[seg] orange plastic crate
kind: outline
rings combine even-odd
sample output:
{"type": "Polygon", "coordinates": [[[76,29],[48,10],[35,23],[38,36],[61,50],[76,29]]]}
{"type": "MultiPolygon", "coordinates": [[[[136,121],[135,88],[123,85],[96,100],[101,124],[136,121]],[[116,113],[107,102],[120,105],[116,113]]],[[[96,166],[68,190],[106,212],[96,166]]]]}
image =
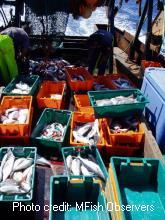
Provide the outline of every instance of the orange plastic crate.
{"type": "Polygon", "coordinates": [[[117,134],[112,133],[109,126],[111,122],[111,120],[109,119],[105,119],[106,122],[104,123],[107,123],[107,129],[110,140],[113,146],[114,145],[127,144],[131,144],[138,145],[143,143],[144,141],[144,139],[145,133],[142,125],[139,121],[138,130],[140,131],[136,132],[130,132],[132,131],[125,133],[115,133],[117,134]]]}
{"type": "Polygon", "coordinates": [[[23,136],[28,135],[26,134],[30,132],[29,131],[31,124],[32,110],[32,96],[4,96],[1,103],[0,110],[0,114],[4,114],[2,113],[7,109],[15,107],[18,108],[27,108],[29,111],[28,117],[25,124],[0,124],[0,135],[11,136],[9,135],[15,134],[15,136],[20,135],[18,136],[23,136]]]}
{"type": "Polygon", "coordinates": [[[112,81],[112,80],[116,80],[120,78],[122,78],[128,81],[129,81],[130,85],[135,88],[137,87],[134,85],[134,84],[126,75],[122,74],[112,74],[109,76],[110,78],[109,84],[111,89],[119,89],[112,81]]]}
{"type": "Polygon", "coordinates": [[[29,126],[28,133],[23,136],[19,134],[17,136],[15,135],[5,136],[1,135],[3,136],[0,135],[0,142],[2,146],[13,145],[21,146],[22,145],[29,146],[30,142],[31,130],[32,126],[33,111],[33,107],[31,113],[32,111],[32,114],[30,116],[30,121],[29,126]]]}
{"type": "MultiPolygon", "coordinates": [[[[81,112],[74,112],[72,115],[71,125],[70,138],[70,144],[73,146],[84,146],[84,143],[82,143],[74,142],[73,131],[77,123],[85,123],[92,122],[96,119],[95,118],[94,114],[88,114],[81,112]]],[[[103,136],[103,132],[100,124],[99,122],[99,126],[100,136],[101,136],[99,141],[97,145],[99,149],[100,148],[102,147],[106,144],[105,143],[103,136]]]]}
{"type": "Polygon", "coordinates": [[[93,77],[85,68],[81,67],[66,67],[66,71],[67,81],[72,91],[78,92],[79,91],[87,91],[92,89],[93,84],[94,80],[93,77]],[[76,81],[72,80],[72,76],[75,75],[81,75],[86,79],[83,81],[79,81],[81,80],[76,81]]]}
{"type": "Polygon", "coordinates": [[[50,108],[61,109],[62,107],[62,103],[64,95],[64,94],[66,87],[66,83],[64,82],[60,82],[44,81],[41,86],[38,93],[37,98],[38,109],[39,108],[50,108]],[[58,94],[62,95],[62,99],[60,100],[58,100],[50,98],[51,93],[52,94],[58,94]]]}
{"type": "Polygon", "coordinates": [[[141,64],[142,69],[144,69],[148,67],[161,67],[161,64],[159,62],[151,61],[143,60],[142,59],[141,64]]]}
{"type": "Polygon", "coordinates": [[[75,105],[78,110],[78,111],[83,112],[89,113],[90,114],[94,114],[94,110],[90,103],[90,101],[88,95],[74,95],[75,105]]]}

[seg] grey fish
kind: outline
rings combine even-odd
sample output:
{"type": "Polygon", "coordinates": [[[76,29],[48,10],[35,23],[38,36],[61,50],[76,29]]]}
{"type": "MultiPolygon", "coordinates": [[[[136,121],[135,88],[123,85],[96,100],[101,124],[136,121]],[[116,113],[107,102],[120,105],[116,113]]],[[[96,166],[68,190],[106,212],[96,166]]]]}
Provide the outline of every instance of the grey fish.
{"type": "Polygon", "coordinates": [[[3,172],[2,170],[3,176],[3,181],[5,181],[10,175],[13,169],[13,168],[15,157],[12,152],[11,149],[8,153],[7,151],[8,157],[7,155],[7,159],[3,167],[3,172]]]}
{"type": "Polygon", "coordinates": [[[26,192],[22,190],[21,190],[19,186],[7,185],[2,186],[0,188],[0,192],[3,193],[10,195],[9,194],[11,195],[14,194],[23,194],[26,192]]]}
{"type": "Polygon", "coordinates": [[[33,161],[33,159],[31,158],[20,158],[16,160],[14,164],[13,171],[18,171],[24,169],[25,169],[30,166],[32,165],[33,161]]]}
{"type": "Polygon", "coordinates": [[[77,158],[73,160],[72,163],[71,170],[74,176],[75,175],[77,176],[80,175],[80,160],[78,160],[77,158]]]}
{"type": "Polygon", "coordinates": [[[82,163],[81,167],[81,171],[84,176],[91,176],[92,175],[84,165],[82,163]]]}
{"type": "Polygon", "coordinates": [[[95,174],[98,175],[101,179],[105,180],[105,177],[102,171],[98,165],[93,162],[88,160],[89,159],[83,159],[83,158],[79,156],[77,157],[81,162],[88,170],[89,171],[90,171],[95,174]]]}
{"type": "Polygon", "coordinates": [[[21,172],[14,172],[13,177],[12,175],[13,180],[14,180],[18,183],[22,182],[23,180],[23,173],[21,172]]]}
{"type": "Polygon", "coordinates": [[[69,170],[70,171],[71,170],[72,162],[73,160],[71,155],[69,155],[66,157],[66,161],[67,167],[69,170]]]}

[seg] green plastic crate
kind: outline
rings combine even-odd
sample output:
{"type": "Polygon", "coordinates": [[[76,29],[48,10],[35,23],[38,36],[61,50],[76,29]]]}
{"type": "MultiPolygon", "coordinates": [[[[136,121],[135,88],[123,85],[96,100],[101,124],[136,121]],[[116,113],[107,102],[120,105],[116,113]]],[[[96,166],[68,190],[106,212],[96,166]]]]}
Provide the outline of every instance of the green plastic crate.
{"type": "Polygon", "coordinates": [[[130,89],[126,90],[116,90],[96,91],[89,91],[88,94],[91,104],[94,109],[95,114],[96,118],[110,117],[123,116],[133,114],[142,114],[143,111],[145,106],[148,102],[148,101],[141,92],[140,90],[136,89],[130,89]],[[119,96],[128,96],[132,95],[133,93],[135,97],[137,97],[138,102],[137,103],[123,104],[117,105],[97,106],[96,104],[96,100],[107,99],[108,99],[119,96]]]}
{"type": "Polygon", "coordinates": [[[46,147],[56,147],[61,148],[64,143],[66,136],[68,132],[69,127],[72,113],[71,111],[63,110],[52,109],[46,108],[41,115],[31,135],[32,142],[36,145],[38,144],[43,146],[46,147]],[[64,126],[66,126],[66,127],[62,141],[56,141],[44,139],[40,137],[40,135],[45,126],[55,122],[60,123],[64,126]]]}
{"type": "MultiPolygon", "coordinates": [[[[37,148],[35,147],[10,147],[13,153],[16,158],[25,157],[25,158],[27,157],[32,158],[34,162],[34,166],[32,175],[31,182],[32,189],[30,194],[14,195],[9,195],[1,194],[0,192],[0,202],[22,202],[31,202],[33,198],[34,191],[34,187],[35,171],[35,164],[36,160],[37,148]]],[[[3,156],[6,154],[9,147],[3,147],[1,148],[0,149],[0,161],[2,161],[3,156]]]]}
{"type": "Polygon", "coordinates": [[[107,220],[111,219],[109,214],[107,210],[107,206],[105,197],[98,182],[94,182],[92,178],[87,177],[82,181],[73,181],[69,179],[65,176],[58,176],[54,177],[51,177],[50,186],[50,203],[49,220],[69,220],[73,219],[96,220],[107,220]],[[65,205],[66,209],[63,211],[61,205],[65,205]],[[94,205],[98,210],[94,210],[94,205]],[[86,203],[86,209],[84,208],[86,203]],[[61,210],[60,212],[59,207],[61,210]]]}
{"type": "MultiPolygon", "coordinates": [[[[111,157],[111,165],[116,187],[117,191],[118,199],[120,207],[124,204],[125,208],[128,204],[132,207],[130,211],[122,211],[120,219],[124,220],[129,219],[135,220],[144,219],[165,219],[165,176],[165,165],[160,160],[147,158],[129,158],[111,157]],[[143,205],[143,208],[136,211],[135,205],[138,207],[143,205]],[[143,210],[145,205],[146,211],[143,210]],[[146,210],[148,205],[148,211],[146,210]]],[[[110,180],[112,177],[110,175],[110,180]]]]}
{"type": "Polygon", "coordinates": [[[11,96],[20,95],[24,96],[29,95],[33,96],[37,91],[39,87],[39,76],[37,75],[30,75],[30,76],[19,75],[10,82],[3,91],[3,95],[11,96]],[[30,92],[27,94],[23,94],[11,93],[11,92],[15,87],[16,84],[20,82],[21,81],[28,84],[28,85],[32,87],[31,88],[30,92]]]}
{"type": "MultiPolygon", "coordinates": [[[[83,154],[86,153],[88,153],[89,147],[90,146],[81,146],[77,147],[78,146],[74,147],[66,147],[62,148],[62,152],[63,158],[65,164],[65,168],[67,172],[67,175],[70,177],[72,177],[72,175],[70,176],[69,170],[68,170],[66,162],[66,158],[68,155],[72,155],[77,156],[79,154],[79,150],[84,150],[84,153],[81,153],[80,154],[83,158],[83,154]]],[[[98,165],[99,165],[105,177],[106,180],[108,177],[108,173],[106,168],[104,164],[100,154],[97,148],[98,147],[92,147],[91,150],[92,150],[92,154],[96,160],[98,165]]],[[[79,177],[82,178],[84,177],[80,175],[79,177]]],[[[96,176],[95,174],[94,177],[96,176]]]]}

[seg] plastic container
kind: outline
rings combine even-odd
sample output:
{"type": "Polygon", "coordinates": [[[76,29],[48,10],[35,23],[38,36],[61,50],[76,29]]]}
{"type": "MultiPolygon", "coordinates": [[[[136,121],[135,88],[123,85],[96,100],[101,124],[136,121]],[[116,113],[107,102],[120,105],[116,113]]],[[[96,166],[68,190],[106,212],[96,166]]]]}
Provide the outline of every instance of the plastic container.
{"type": "Polygon", "coordinates": [[[89,177],[87,179],[87,177],[82,180],[70,180],[65,176],[60,176],[56,177],[51,177],[50,186],[50,205],[49,220],[61,219],[65,220],[76,219],[81,219],[88,220],[86,219],[95,220],[101,220],[99,219],[107,220],[111,219],[106,207],[107,206],[106,201],[104,194],[101,189],[100,184],[89,177]],[[63,211],[57,210],[58,211],[53,210],[53,206],[62,207],[63,204],[64,206],[64,201],[68,204],[68,208],[63,211]],[[94,208],[94,204],[97,209],[95,211],[94,208]],[[85,205],[86,203],[86,207],[85,209],[85,205]],[[100,205],[101,209],[98,205],[100,205]]]}
{"type": "Polygon", "coordinates": [[[94,82],[99,83],[97,84],[102,84],[109,89],[111,89],[111,80],[110,75],[104,75],[100,76],[94,76],[94,82]]]}
{"type": "Polygon", "coordinates": [[[93,84],[94,80],[91,74],[83,67],[66,67],[66,71],[67,81],[72,91],[78,92],[81,91],[87,91],[91,89],[92,89],[93,84]],[[76,81],[72,80],[72,76],[74,75],[80,75],[84,77],[86,79],[83,81],[79,81],[81,80],[76,81]]]}
{"type": "Polygon", "coordinates": [[[120,88],[112,81],[115,80],[116,80],[120,78],[121,79],[127,80],[129,83],[131,87],[126,89],[132,89],[137,87],[134,85],[134,84],[126,75],[122,74],[112,74],[108,77],[110,77],[110,83],[109,81],[110,87],[110,89],[117,90],[122,88],[120,88]]]}
{"type": "Polygon", "coordinates": [[[141,63],[142,70],[143,69],[150,67],[161,67],[161,64],[158,62],[152,61],[142,60],[141,63]]]}
{"type": "Polygon", "coordinates": [[[32,96],[4,96],[1,103],[0,110],[0,114],[4,114],[2,113],[7,109],[15,107],[18,108],[25,108],[29,110],[28,116],[25,124],[0,124],[0,136],[4,135],[7,136],[13,135],[18,136],[18,135],[23,136],[27,135],[28,132],[29,134],[29,130],[31,126],[32,110],[32,96]]]}
{"type": "Polygon", "coordinates": [[[159,146],[165,149],[165,119],[164,121],[165,115],[165,69],[163,68],[148,68],[145,70],[145,74],[141,90],[146,97],[147,97],[150,102],[146,105],[145,112],[145,117],[147,121],[148,122],[153,134],[154,135],[159,146]]]}
{"type": "Polygon", "coordinates": [[[31,95],[30,96],[36,95],[35,94],[38,89],[39,85],[39,76],[37,75],[32,75],[28,76],[24,75],[20,75],[18,76],[11,81],[6,87],[3,92],[3,95],[12,96],[16,96],[14,95],[18,96],[22,95],[24,96],[29,95],[27,96],[31,95]],[[27,94],[16,94],[10,92],[15,88],[15,86],[16,84],[22,81],[23,83],[27,83],[31,88],[30,92],[27,94]]]}
{"type": "Polygon", "coordinates": [[[78,110],[78,111],[83,112],[89,113],[90,114],[94,114],[94,110],[90,103],[90,101],[88,95],[80,95],[76,94],[78,95],[74,95],[75,105],[78,110]]]}
{"type": "Polygon", "coordinates": [[[112,133],[110,128],[111,122],[111,120],[109,119],[105,119],[106,122],[104,123],[107,123],[107,128],[109,137],[111,141],[112,145],[129,144],[134,144],[136,145],[144,143],[144,139],[145,133],[143,128],[142,123],[141,124],[139,120],[138,129],[138,131],[136,132],[130,131],[126,133],[112,133]]]}
{"type": "Polygon", "coordinates": [[[116,211],[113,209],[112,219],[118,220],[121,219],[123,220],[130,219],[134,220],[139,219],[165,219],[165,193],[164,189],[165,175],[165,168],[164,164],[160,161],[155,159],[143,158],[129,158],[111,157],[111,164],[109,169],[110,183],[113,189],[111,194],[112,202],[119,206],[124,208],[122,212],[121,208],[120,211],[116,211]],[[125,209],[130,206],[129,211],[125,209]],[[137,207],[136,209],[135,204],[137,207]]]}
{"type": "MultiPolygon", "coordinates": [[[[11,148],[13,153],[16,158],[20,158],[23,157],[28,158],[32,158],[34,163],[33,171],[32,174],[31,183],[32,189],[30,193],[19,195],[20,194],[14,195],[5,195],[1,193],[0,194],[0,202],[28,202],[32,201],[33,197],[34,190],[34,186],[35,170],[35,164],[36,160],[37,148],[35,147],[13,147],[11,148]]],[[[0,148],[0,161],[2,161],[3,156],[6,154],[9,148],[7,147],[4,147],[0,148]]]]}
{"type": "MultiPolygon", "coordinates": [[[[84,146],[85,144],[86,143],[82,143],[76,142],[74,141],[73,132],[74,129],[78,122],[79,123],[83,123],[94,122],[95,120],[95,116],[92,114],[87,114],[84,112],[74,112],[72,115],[71,125],[70,138],[70,145],[75,146],[84,146]]],[[[104,142],[103,135],[102,137],[103,133],[100,123],[99,124],[100,138],[97,144],[97,145],[99,148],[103,147],[105,143],[104,142]]]]}
{"type": "Polygon", "coordinates": [[[37,98],[38,108],[52,108],[61,109],[62,105],[63,97],[64,99],[64,94],[66,87],[66,83],[64,82],[60,82],[44,81],[41,85],[41,86],[38,93],[37,98]],[[58,100],[59,99],[54,99],[50,98],[51,94],[60,94],[62,98],[58,100]]]}
{"type": "MultiPolygon", "coordinates": [[[[89,146],[82,146],[78,147],[66,147],[62,148],[62,152],[63,158],[65,164],[65,168],[67,172],[67,174],[69,177],[73,177],[73,175],[70,175],[70,173],[68,169],[66,161],[66,157],[69,155],[76,156],[78,156],[80,152],[80,156],[82,156],[83,158],[84,152],[81,152],[81,150],[84,150],[87,155],[88,153],[88,152],[93,155],[93,156],[96,160],[97,163],[100,167],[106,179],[107,179],[108,175],[107,169],[106,168],[103,162],[100,154],[97,148],[96,147],[92,147],[90,150],[89,146]]],[[[83,178],[83,176],[80,176],[80,178],[83,178]]]]}
{"type": "Polygon", "coordinates": [[[96,118],[124,116],[128,115],[132,115],[136,114],[141,115],[143,111],[145,106],[148,102],[147,98],[142,94],[140,90],[136,89],[128,89],[126,90],[118,90],[112,91],[114,90],[102,91],[89,91],[88,94],[91,104],[94,109],[95,115],[96,118]],[[119,96],[124,96],[126,97],[131,95],[133,95],[137,98],[137,102],[136,103],[122,104],[115,105],[97,106],[96,104],[96,100],[109,99],[119,96]]]}
{"type": "Polygon", "coordinates": [[[31,138],[34,144],[35,143],[36,145],[40,144],[45,147],[56,147],[60,148],[64,144],[65,138],[69,128],[71,117],[72,112],[64,110],[59,110],[46,108],[41,115],[32,133],[31,138]],[[61,141],[55,141],[41,138],[40,136],[45,126],[50,124],[54,123],[54,122],[62,124],[64,126],[66,126],[63,137],[61,141]]]}

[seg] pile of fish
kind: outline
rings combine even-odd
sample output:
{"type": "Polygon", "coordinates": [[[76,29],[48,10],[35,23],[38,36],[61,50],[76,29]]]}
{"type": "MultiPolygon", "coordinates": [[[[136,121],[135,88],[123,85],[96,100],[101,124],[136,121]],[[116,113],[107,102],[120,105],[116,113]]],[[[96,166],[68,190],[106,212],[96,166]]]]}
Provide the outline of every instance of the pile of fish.
{"type": "Polygon", "coordinates": [[[105,180],[105,177],[102,171],[97,163],[96,159],[95,158],[92,154],[88,154],[84,155],[84,157],[81,156],[81,152],[79,152],[77,156],[77,154],[68,155],[66,158],[66,162],[67,168],[69,172],[70,175],[74,175],[77,176],[81,175],[86,176],[91,176],[95,175],[103,180],[105,180]]]}
{"type": "Polygon", "coordinates": [[[11,91],[12,94],[29,94],[31,89],[31,88],[28,84],[21,81],[20,82],[16,84],[14,89],[12,90],[11,91]]]}
{"type": "Polygon", "coordinates": [[[62,100],[62,95],[60,94],[50,94],[50,98],[53,99],[58,100],[62,100]]]}
{"type": "Polygon", "coordinates": [[[138,132],[139,128],[139,121],[137,120],[138,119],[132,116],[128,116],[130,117],[120,118],[115,118],[111,120],[110,124],[110,128],[111,132],[115,134],[118,133],[126,133],[131,131],[134,132],[138,132]]]}
{"type": "Polygon", "coordinates": [[[113,98],[107,99],[96,100],[96,105],[99,106],[115,105],[125,104],[136,103],[137,101],[137,99],[133,96],[135,95],[131,95],[126,97],[124,96],[118,96],[113,98]]]}
{"type": "Polygon", "coordinates": [[[3,194],[11,195],[14,194],[25,194],[30,193],[30,192],[32,188],[31,182],[34,164],[34,162],[32,158],[23,158],[25,157],[20,158],[16,158],[13,153],[11,149],[9,148],[8,152],[3,156],[0,166],[0,193],[3,194]]]}
{"type": "Polygon", "coordinates": [[[77,75],[76,73],[72,75],[72,80],[75,81],[85,81],[85,77],[81,75],[77,75]]]}
{"type": "Polygon", "coordinates": [[[12,108],[6,109],[4,113],[0,115],[0,123],[5,124],[22,124],[26,123],[28,117],[29,111],[30,110],[23,108],[18,108],[14,107],[12,108]]]}
{"type": "Polygon", "coordinates": [[[40,76],[44,79],[46,80],[61,81],[65,80],[66,79],[65,72],[65,67],[71,65],[68,62],[62,59],[54,59],[45,61],[44,60],[36,61],[30,60],[29,63],[29,69],[30,73],[39,75],[40,76]]]}
{"type": "Polygon", "coordinates": [[[129,81],[123,78],[117,78],[119,79],[112,80],[113,84],[119,89],[129,89],[134,88],[129,81]]]}
{"type": "Polygon", "coordinates": [[[73,128],[73,132],[74,142],[85,143],[83,144],[93,145],[97,144],[99,140],[100,136],[99,127],[99,123],[97,118],[94,122],[82,123],[77,123],[74,129],[73,128]]]}
{"type": "Polygon", "coordinates": [[[40,137],[44,139],[46,139],[56,141],[62,141],[63,139],[64,134],[65,132],[66,126],[61,125],[63,124],[57,123],[53,123],[51,124],[46,126],[43,130],[40,137]]]}
{"type": "Polygon", "coordinates": [[[109,90],[109,88],[107,88],[104,84],[100,84],[96,82],[94,82],[93,87],[93,88],[95,91],[102,90],[109,90]]]}

